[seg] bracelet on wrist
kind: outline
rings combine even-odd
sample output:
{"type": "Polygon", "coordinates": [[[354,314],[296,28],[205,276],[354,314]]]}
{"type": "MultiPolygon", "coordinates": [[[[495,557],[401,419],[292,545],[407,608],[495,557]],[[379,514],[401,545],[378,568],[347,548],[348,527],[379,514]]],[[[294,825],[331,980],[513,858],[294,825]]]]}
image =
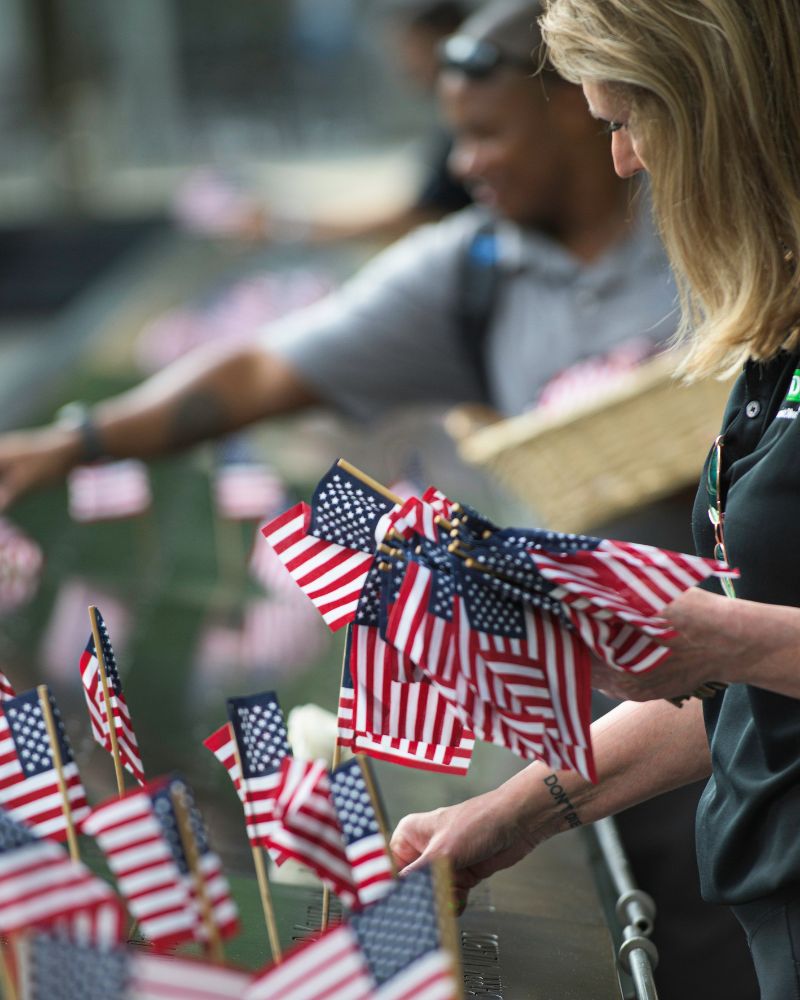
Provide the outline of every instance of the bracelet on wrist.
{"type": "Polygon", "coordinates": [[[72,403],[61,408],[56,415],[56,424],[77,432],[80,446],[79,463],[91,463],[108,456],[99,430],[88,407],[84,404],[72,403]]]}

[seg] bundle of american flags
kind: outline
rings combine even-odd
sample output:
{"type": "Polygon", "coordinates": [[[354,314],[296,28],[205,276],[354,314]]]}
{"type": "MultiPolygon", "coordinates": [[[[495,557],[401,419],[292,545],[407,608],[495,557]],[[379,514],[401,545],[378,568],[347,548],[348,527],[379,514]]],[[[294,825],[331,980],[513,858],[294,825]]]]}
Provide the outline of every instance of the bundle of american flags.
{"type": "Polygon", "coordinates": [[[590,669],[592,656],[621,671],[642,672],[658,667],[670,654],[662,642],[673,634],[661,611],[678,594],[712,575],[736,575],[726,564],[645,545],[550,531],[499,527],[465,505],[453,502],[434,488],[403,501],[345,462],[339,462],[321,479],[310,504],[299,503],[261,529],[278,557],[332,630],[350,626],[340,705],[340,743],[411,766],[465,772],[475,737],[504,746],[526,759],[542,759],[554,768],[570,768],[595,781],[590,738],[590,669]]]}

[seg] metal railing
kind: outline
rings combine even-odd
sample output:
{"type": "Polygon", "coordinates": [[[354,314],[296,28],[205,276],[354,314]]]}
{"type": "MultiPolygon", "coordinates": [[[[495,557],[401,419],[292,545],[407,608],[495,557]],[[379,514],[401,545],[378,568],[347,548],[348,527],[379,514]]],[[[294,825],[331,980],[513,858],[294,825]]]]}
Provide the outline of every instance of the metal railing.
{"type": "Polygon", "coordinates": [[[620,966],[631,978],[637,1000],[657,1000],[658,996],[654,979],[653,972],[658,962],[658,951],[650,936],[653,931],[656,909],[653,899],[636,885],[630,865],[613,818],[607,818],[594,823],[594,830],[613,889],[616,894],[615,913],[620,926],[622,939],[617,952],[617,959],[620,966]]]}

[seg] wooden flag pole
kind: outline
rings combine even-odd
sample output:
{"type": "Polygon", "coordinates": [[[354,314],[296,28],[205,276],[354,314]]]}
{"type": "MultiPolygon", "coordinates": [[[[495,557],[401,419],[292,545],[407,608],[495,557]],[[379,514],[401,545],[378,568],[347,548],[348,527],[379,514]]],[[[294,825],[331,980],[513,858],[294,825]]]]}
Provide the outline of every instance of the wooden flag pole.
{"type": "Polygon", "coordinates": [[[437,919],[441,942],[450,954],[453,967],[453,976],[457,991],[456,1000],[464,1000],[464,979],[461,958],[460,932],[453,907],[452,878],[450,863],[446,858],[439,858],[432,861],[431,866],[436,901],[437,919]]]}
{"type": "Polygon", "coordinates": [[[363,754],[356,754],[357,758],[377,821],[380,832],[383,837],[386,851],[392,871],[393,877],[397,878],[398,874],[396,864],[389,848],[389,842],[390,838],[385,816],[378,797],[376,788],[372,773],[363,754]]]}
{"type": "Polygon", "coordinates": [[[66,780],[63,771],[63,764],[59,747],[57,730],[51,709],[47,685],[38,685],[37,692],[48,736],[53,764],[56,771],[66,825],[67,839],[70,856],[74,862],[80,860],[78,844],[66,780]]]}
{"type": "MultiPolygon", "coordinates": [[[[327,885],[323,885],[320,932],[327,930],[330,913],[330,890],[327,885]]],[[[341,748],[339,740],[338,721],[338,698],[337,701],[337,714],[333,747],[331,761],[331,771],[335,770],[341,762],[341,748]]],[[[339,693],[342,689],[347,663],[347,650],[350,642],[352,625],[347,625],[342,661],[342,665],[340,677],[339,693]]],[[[355,468],[346,463],[348,472],[355,468]]],[[[340,460],[338,464],[344,468],[344,460],[340,460]]]]}
{"type": "Polygon", "coordinates": [[[344,459],[339,459],[336,465],[360,480],[366,485],[392,502],[401,506],[405,503],[404,499],[390,490],[385,486],[344,459]]]}
{"type": "Polygon", "coordinates": [[[203,924],[207,933],[206,951],[214,962],[221,963],[224,959],[222,940],[214,917],[212,905],[208,895],[206,882],[200,867],[199,855],[195,838],[191,828],[189,812],[185,797],[185,793],[173,787],[169,793],[175,813],[180,839],[197,893],[203,924]]]}
{"type": "MultiPolygon", "coordinates": [[[[282,961],[282,951],[263,853],[260,847],[251,843],[251,849],[268,936],[273,961],[277,964],[282,961]]],[[[247,809],[243,788],[244,778],[241,757],[235,730],[230,722],[229,725],[236,762],[239,770],[242,805],[247,820],[247,809]]]]}
{"type": "Polygon", "coordinates": [[[97,618],[97,608],[93,604],[88,608],[99,674],[101,681],[105,708],[119,797],[125,795],[124,775],[119,750],[114,713],[109,694],[109,689],[106,666],[97,618]]]}
{"type": "Polygon", "coordinates": [[[19,995],[9,963],[7,951],[9,944],[4,944],[0,943],[0,982],[2,983],[3,995],[8,1000],[18,1000],[19,995]]]}

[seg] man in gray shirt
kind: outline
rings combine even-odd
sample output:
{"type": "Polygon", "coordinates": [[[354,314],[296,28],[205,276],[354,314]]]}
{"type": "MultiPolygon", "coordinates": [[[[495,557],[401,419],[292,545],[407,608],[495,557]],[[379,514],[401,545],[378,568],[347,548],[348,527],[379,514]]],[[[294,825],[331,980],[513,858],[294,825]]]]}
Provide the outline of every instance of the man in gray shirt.
{"type": "Polygon", "coordinates": [[[533,405],[547,381],[567,366],[638,337],[662,344],[672,331],[675,292],[661,248],[635,191],[609,168],[608,140],[588,114],[581,91],[547,71],[532,75],[536,4],[491,4],[445,45],[439,97],[454,135],[452,167],[472,190],[477,205],[416,231],[383,252],[334,295],[271,326],[246,346],[202,348],[134,389],[98,404],[79,426],[56,425],[0,437],[0,508],[35,485],[60,477],[76,463],[101,456],[152,457],[225,433],[267,417],[326,401],[363,420],[410,401],[484,402],[511,416],[533,405]],[[491,304],[477,350],[464,345],[464,304],[475,278],[464,265],[488,221],[493,219],[491,304]]]}

